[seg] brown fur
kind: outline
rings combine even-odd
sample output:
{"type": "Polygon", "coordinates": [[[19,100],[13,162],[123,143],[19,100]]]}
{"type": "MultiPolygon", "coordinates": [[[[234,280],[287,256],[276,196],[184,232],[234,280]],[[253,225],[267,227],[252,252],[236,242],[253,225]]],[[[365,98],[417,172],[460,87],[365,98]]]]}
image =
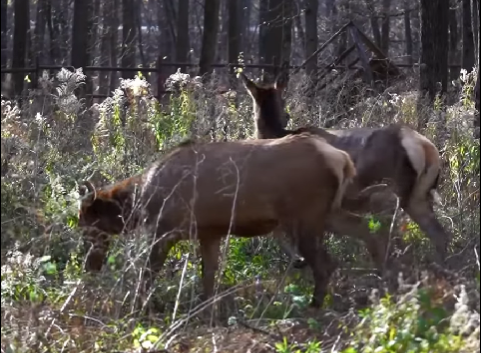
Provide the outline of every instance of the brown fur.
{"type": "MultiPolygon", "coordinates": [[[[276,138],[308,132],[322,137],[335,147],[348,152],[355,164],[357,175],[343,202],[343,208],[352,212],[360,213],[371,212],[375,209],[394,208],[395,203],[389,200],[392,190],[399,197],[401,206],[430,238],[435,245],[437,260],[441,262],[445,259],[449,236],[435,217],[432,206],[432,196],[435,192],[441,167],[438,149],[424,136],[405,126],[395,125],[379,128],[372,128],[329,130],[316,127],[302,127],[296,130],[287,130],[280,125],[283,107],[279,105],[283,87],[278,87],[277,83],[260,87],[242,74],[241,79],[245,87],[253,99],[257,138],[276,138]],[[369,186],[387,181],[391,184],[389,188],[375,198],[370,195],[362,199],[356,199],[359,191],[369,186]]],[[[328,228],[335,233],[350,235],[364,240],[376,264],[382,269],[386,256],[385,251],[388,235],[371,235],[367,222],[351,214],[339,212],[328,220],[328,228]]],[[[383,232],[388,233],[389,226],[383,232]]]]}
{"type": "Polygon", "coordinates": [[[228,234],[245,237],[265,235],[276,229],[281,229],[290,234],[297,243],[300,251],[312,269],[316,283],[313,304],[318,305],[322,304],[330,274],[334,268],[327,255],[317,248],[317,239],[324,233],[324,222],[336,199],[342,199],[342,193],[356,173],[348,154],[329,145],[321,138],[306,134],[279,139],[191,144],[177,148],[145,171],[142,175],[125,180],[105,189],[93,190],[82,200],[79,224],[86,228],[85,238],[94,245],[87,259],[87,270],[100,270],[108,247],[108,235],[120,232],[124,226],[128,229],[136,226],[139,220],[145,220],[155,233],[150,260],[151,281],[161,268],[171,247],[180,240],[199,239],[203,266],[203,284],[206,297],[213,295],[214,285],[214,275],[217,269],[220,244],[221,239],[228,234]],[[138,195],[138,204],[134,205],[134,199],[138,195]],[[129,215],[133,224],[127,223],[129,215]],[[140,186],[140,192],[135,191],[140,186]]]}

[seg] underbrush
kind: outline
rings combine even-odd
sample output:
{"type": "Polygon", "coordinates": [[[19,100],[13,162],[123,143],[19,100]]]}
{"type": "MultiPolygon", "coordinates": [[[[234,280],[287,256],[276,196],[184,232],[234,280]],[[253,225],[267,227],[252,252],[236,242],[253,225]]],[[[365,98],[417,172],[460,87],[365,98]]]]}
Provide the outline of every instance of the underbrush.
{"type": "MultiPolygon", "coordinates": [[[[401,214],[398,232],[408,245],[413,260],[408,283],[402,283],[399,293],[386,294],[384,283],[373,275],[346,274],[350,268],[368,266],[366,251],[358,242],[342,237],[328,237],[329,248],[346,268],[336,274],[322,312],[312,312],[307,306],[312,287],[308,271],[293,270],[289,259],[270,238],[245,239],[230,237],[224,245],[215,315],[218,325],[212,329],[209,313],[213,305],[199,306],[200,266],[195,244],[181,243],[174,248],[156,284],[156,291],[150,299],[155,315],[140,314],[138,289],[148,247],[149,234],[141,229],[132,234],[115,236],[104,271],[94,276],[82,272],[84,257],[77,221],[78,183],[88,178],[98,185],[110,183],[140,172],[165,151],[188,138],[205,141],[248,138],[252,136],[251,101],[242,88],[219,94],[217,77],[207,84],[177,72],[168,82],[173,92],[164,106],[151,96],[148,84],[140,77],[124,81],[112,97],[88,109],[73,94],[86,77],[80,72],[62,71],[53,79],[45,75],[20,108],[13,102],[2,100],[1,164],[2,275],[2,349],[7,352],[63,352],[123,351],[169,347],[169,352],[206,351],[233,352],[318,352],[321,348],[327,352],[479,352],[479,141],[472,138],[473,103],[470,98],[475,74],[462,75],[462,91],[454,105],[423,107],[431,119],[423,133],[435,142],[442,154],[444,166],[440,190],[443,205],[436,211],[453,234],[449,259],[457,273],[450,282],[435,280],[417,272],[431,250],[429,242],[415,224],[401,214]]],[[[368,95],[354,106],[345,107],[327,94],[319,94],[314,104],[300,93],[308,83],[299,75],[293,76],[287,96],[287,109],[293,118],[289,125],[323,124],[331,114],[347,112],[336,126],[379,126],[399,121],[415,127],[417,95],[398,84],[375,96],[368,95]]],[[[372,218],[373,233],[377,228],[377,220],[372,218]]]]}

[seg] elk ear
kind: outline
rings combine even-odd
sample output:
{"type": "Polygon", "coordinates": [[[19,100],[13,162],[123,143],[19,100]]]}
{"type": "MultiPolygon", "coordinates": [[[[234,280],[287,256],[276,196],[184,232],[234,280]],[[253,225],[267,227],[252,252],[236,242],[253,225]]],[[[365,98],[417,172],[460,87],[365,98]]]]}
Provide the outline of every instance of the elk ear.
{"type": "Polygon", "coordinates": [[[247,91],[255,98],[256,97],[258,92],[258,88],[257,86],[252,80],[248,79],[246,75],[242,72],[239,75],[239,77],[247,91]]]}
{"type": "Polygon", "coordinates": [[[288,75],[286,71],[282,71],[276,78],[276,79],[274,83],[274,87],[278,90],[284,91],[287,87],[288,81],[288,75]]]}
{"type": "Polygon", "coordinates": [[[95,188],[90,181],[84,181],[79,184],[79,194],[82,199],[82,202],[91,203],[95,200],[97,195],[96,192],[95,188]]]}

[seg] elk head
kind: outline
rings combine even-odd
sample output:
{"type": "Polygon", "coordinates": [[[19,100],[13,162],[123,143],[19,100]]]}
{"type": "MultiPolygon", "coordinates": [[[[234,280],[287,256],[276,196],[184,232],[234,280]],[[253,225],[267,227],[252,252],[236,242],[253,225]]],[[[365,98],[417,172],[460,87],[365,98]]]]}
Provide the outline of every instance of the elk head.
{"type": "Polygon", "coordinates": [[[97,190],[89,181],[85,181],[80,184],[79,193],[81,197],[79,207],[78,226],[82,228],[84,246],[87,256],[85,266],[86,271],[100,271],[108,250],[111,235],[120,233],[123,228],[122,208],[116,200],[112,197],[112,193],[97,190]]]}
{"type": "MultiPolygon", "coordinates": [[[[250,96],[252,97],[254,106],[255,118],[274,128],[285,128],[290,118],[284,109],[285,103],[283,95],[287,85],[286,75],[281,73],[276,79],[273,84],[258,84],[248,78],[244,73],[240,73],[240,79],[250,96]]],[[[263,137],[264,138],[268,138],[271,136],[263,137]]]]}

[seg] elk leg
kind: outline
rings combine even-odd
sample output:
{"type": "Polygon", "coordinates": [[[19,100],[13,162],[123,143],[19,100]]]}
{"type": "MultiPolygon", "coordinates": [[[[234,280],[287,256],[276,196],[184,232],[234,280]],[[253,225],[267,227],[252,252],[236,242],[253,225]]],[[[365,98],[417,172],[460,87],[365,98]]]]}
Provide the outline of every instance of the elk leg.
{"type": "Polygon", "coordinates": [[[298,253],[298,252],[292,244],[292,243],[287,240],[282,229],[278,228],[273,231],[272,235],[277,241],[281,250],[291,258],[293,262],[293,266],[296,268],[302,268],[306,265],[305,261],[298,253]]]}
{"type": "Polygon", "coordinates": [[[369,227],[369,220],[362,217],[339,209],[338,211],[332,212],[327,222],[327,229],[333,233],[345,235],[362,240],[365,244],[376,267],[383,273],[385,263],[387,246],[388,244],[388,231],[387,233],[383,226],[378,232],[380,234],[372,233],[369,227]]]}
{"type": "Polygon", "coordinates": [[[149,291],[153,284],[158,273],[159,273],[163,266],[171,249],[178,241],[177,239],[158,240],[157,237],[155,244],[153,244],[149,259],[149,265],[146,270],[145,278],[146,278],[145,292],[149,291]]]}
{"type": "Polygon", "coordinates": [[[220,248],[220,244],[221,238],[217,237],[205,239],[205,238],[200,239],[200,248],[202,260],[202,266],[203,288],[204,292],[202,300],[206,300],[212,297],[214,293],[215,275],[218,269],[219,261],[220,248]]]}
{"type": "Polygon", "coordinates": [[[430,206],[427,200],[417,201],[412,200],[406,210],[406,211],[413,221],[417,223],[422,231],[428,236],[435,246],[436,254],[435,261],[441,264],[445,262],[448,244],[450,237],[443,227],[437,219],[431,205],[430,206]]]}
{"type": "Polygon", "coordinates": [[[315,282],[314,291],[310,306],[317,308],[319,308],[323,305],[324,299],[327,293],[327,288],[332,274],[335,270],[337,266],[336,261],[335,263],[322,244],[318,244],[318,246],[313,246],[312,242],[319,240],[311,237],[303,237],[303,240],[300,240],[299,245],[299,249],[302,255],[304,256],[307,263],[311,268],[315,282]]]}
{"type": "MultiPolygon", "coordinates": [[[[300,232],[298,232],[298,248],[300,253],[305,259],[312,271],[315,283],[313,297],[311,301],[310,306],[317,308],[321,307],[327,293],[327,289],[331,275],[335,270],[337,266],[336,262],[330,257],[323,244],[323,239],[324,227],[320,224],[316,224],[315,227],[305,227],[301,225],[300,232]]],[[[319,220],[319,217],[314,218],[319,220]]]]}

